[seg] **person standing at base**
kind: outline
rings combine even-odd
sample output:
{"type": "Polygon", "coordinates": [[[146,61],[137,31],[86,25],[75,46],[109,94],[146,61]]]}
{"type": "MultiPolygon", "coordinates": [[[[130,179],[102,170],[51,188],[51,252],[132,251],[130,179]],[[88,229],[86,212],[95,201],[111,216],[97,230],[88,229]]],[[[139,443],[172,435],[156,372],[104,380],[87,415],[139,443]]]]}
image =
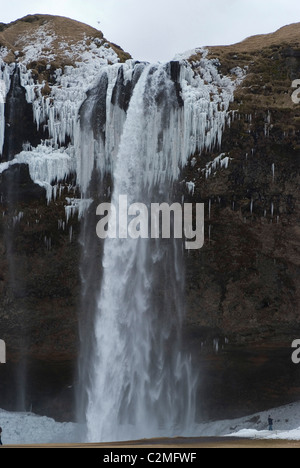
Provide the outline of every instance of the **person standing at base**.
{"type": "Polygon", "coordinates": [[[270,415],[268,418],[269,431],[273,431],[273,420],[270,415]]]}

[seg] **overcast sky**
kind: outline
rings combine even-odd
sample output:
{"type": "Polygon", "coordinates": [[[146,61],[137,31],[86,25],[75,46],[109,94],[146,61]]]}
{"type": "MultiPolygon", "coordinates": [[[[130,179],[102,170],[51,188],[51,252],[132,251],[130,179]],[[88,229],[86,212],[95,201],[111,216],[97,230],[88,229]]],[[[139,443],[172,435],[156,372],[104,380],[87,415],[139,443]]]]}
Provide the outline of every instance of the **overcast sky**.
{"type": "Polygon", "coordinates": [[[119,45],[136,59],[141,60],[147,60],[152,62],[170,60],[178,53],[197,47],[205,45],[223,45],[236,43],[251,35],[272,32],[285,25],[300,21],[300,0],[25,0],[0,0],[0,22],[8,23],[28,14],[45,13],[64,16],[81,21],[101,30],[107,39],[119,45]]]}

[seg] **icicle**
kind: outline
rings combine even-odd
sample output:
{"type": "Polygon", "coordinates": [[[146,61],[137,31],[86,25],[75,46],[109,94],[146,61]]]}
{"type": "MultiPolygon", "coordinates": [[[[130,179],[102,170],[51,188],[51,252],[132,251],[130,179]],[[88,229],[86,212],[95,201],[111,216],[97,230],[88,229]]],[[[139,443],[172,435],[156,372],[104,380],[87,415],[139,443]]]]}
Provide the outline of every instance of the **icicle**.
{"type": "Polygon", "coordinates": [[[49,239],[46,235],[44,238],[44,242],[47,250],[50,251],[52,247],[52,242],[50,237],[49,239]]]}
{"type": "Polygon", "coordinates": [[[193,196],[195,191],[195,183],[193,182],[187,182],[186,185],[188,189],[189,193],[189,194],[193,196]]]}
{"type": "Polygon", "coordinates": [[[68,204],[65,208],[66,221],[67,225],[71,217],[75,216],[77,213],[79,219],[83,218],[82,217],[88,209],[93,202],[93,200],[91,199],[74,199],[66,198],[66,200],[68,204]]]}
{"type": "Polygon", "coordinates": [[[213,340],[214,351],[217,355],[219,351],[219,339],[217,338],[213,340]]]}
{"type": "Polygon", "coordinates": [[[191,161],[191,167],[194,168],[197,162],[197,159],[194,157],[191,161]]]}
{"type": "Polygon", "coordinates": [[[18,215],[14,216],[13,219],[13,227],[20,222],[24,215],[24,213],[23,212],[19,212],[18,215]]]}
{"type": "Polygon", "coordinates": [[[227,169],[229,164],[229,159],[230,161],[229,157],[225,157],[221,162],[221,167],[227,169]]]}

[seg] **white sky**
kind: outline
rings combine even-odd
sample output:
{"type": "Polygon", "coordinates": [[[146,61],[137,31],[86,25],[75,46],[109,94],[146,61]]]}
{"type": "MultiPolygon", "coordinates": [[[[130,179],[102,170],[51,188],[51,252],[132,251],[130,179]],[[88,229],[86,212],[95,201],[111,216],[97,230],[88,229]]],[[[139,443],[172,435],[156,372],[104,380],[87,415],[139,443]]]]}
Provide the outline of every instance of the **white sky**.
{"type": "Polygon", "coordinates": [[[272,32],[285,25],[300,21],[300,0],[294,0],[25,0],[0,0],[0,22],[8,23],[29,14],[44,13],[65,16],[88,24],[101,30],[107,39],[119,45],[137,60],[159,61],[170,60],[178,53],[204,45],[223,45],[236,43],[251,35],[272,32]]]}

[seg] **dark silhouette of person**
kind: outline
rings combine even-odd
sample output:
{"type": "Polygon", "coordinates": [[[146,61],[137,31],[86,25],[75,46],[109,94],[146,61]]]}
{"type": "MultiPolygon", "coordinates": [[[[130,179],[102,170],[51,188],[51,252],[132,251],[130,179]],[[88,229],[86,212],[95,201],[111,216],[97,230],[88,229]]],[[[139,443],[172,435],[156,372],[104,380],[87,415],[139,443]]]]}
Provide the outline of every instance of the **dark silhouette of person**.
{"type": "Polygon", "coordinates": [[[273,418],[272,420],[271,416],[269,416],[268,421],[269,427],[269,431],[273,431],[273,418]]]}
{"type": "Polygon", "coordinates": [[[0,445],[2,446],[3,445],[2,440],[2,429],[0,426],[0,445]]]}

